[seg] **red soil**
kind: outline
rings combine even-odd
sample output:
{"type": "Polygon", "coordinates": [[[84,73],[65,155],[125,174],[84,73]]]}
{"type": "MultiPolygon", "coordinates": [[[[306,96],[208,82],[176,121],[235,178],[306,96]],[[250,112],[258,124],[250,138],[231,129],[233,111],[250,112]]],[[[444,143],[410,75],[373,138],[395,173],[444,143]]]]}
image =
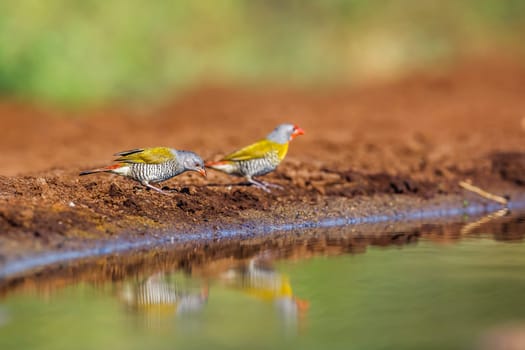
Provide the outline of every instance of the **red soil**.
{"type": "Polygon", "coordinates": [[[478,60],[440,71],[417,73],[399,81],[360,87],[326,87],[302,91],[276,87],[200,88],[158,106],[145,106],[130,102],[126,105],[73,113],[7,101],[0,102],[0,116],[2,124],[0,175],[0,259],[7,260],[38,251],[64,248],[77,244],[115,237],[128,239],[165,230],[184,232],[201,225],[225,225],[267,218],[290,220],[298,215],[311,218],[351,210],[358,216],[402,201],[405,208],[423,206],[425,202],[462,194],[458,181],[468,179],[487,189],[510,195],[525,192],[525,68],[511,60],[478,60]],[[283,121],[300,125],[307,133],[292,142],[288,155],[277,171],[264,179],[283,185],[286,189],[268,194],[248,186],[227,186],[240,180],[210,170],[208,179],[203,179],[197,174],[184,174],[162,184],[173,196],[162,196],[124,178],[103,174],[79,177],[79,171],[110,164],[113,153],[132,148],[164,145],[194,151],[206,159],[212,159],[259,139],[283,121]]]}

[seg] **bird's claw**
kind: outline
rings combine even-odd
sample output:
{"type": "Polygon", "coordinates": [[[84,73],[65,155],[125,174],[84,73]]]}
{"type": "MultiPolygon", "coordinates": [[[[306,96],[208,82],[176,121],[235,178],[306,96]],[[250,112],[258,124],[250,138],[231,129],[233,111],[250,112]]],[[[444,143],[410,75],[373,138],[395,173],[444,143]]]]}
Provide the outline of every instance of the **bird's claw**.
{"type": "Polygon", "coordinates": [[[172,194],[165,191],[148,183],[143,183],[143,185],[150,189],[154,190],[155,191],[164,195],[171,196],[172,196],[172,194]]]}
{"type": "Polygon", "coordinates": [[[271,188],[280,189],[280,190],[284,189],[281,185],[265,182],[252,179],[247,180],[253,185],[258,188],[263,190],[268,193],[271,193],[271,188]]]}
{"type": "Polygon", "coordinates": [[[271,183],[267,182],[263,182],[265,186],[272,188],[278,189],[280,190],[284,189],[284,187],[278,184],[271,183]]]}

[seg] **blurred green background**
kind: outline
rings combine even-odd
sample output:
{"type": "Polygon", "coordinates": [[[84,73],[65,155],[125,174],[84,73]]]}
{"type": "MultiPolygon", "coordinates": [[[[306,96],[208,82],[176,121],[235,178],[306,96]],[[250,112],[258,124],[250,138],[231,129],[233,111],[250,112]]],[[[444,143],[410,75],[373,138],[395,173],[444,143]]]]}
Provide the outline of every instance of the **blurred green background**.
{"type": "Polygon", "coordinates": [[[519,52],[525,25],[525,0],[435,0],[421,1],[321,0],[317,1],[283,0],[152,1],[130,0],[8,0],[0,2],[0,94],[71,105],[101,103],[114,99],[131,98],[143,100],[156,99],[199,84],[216,83],[262,84],[283,82],[287,85],[312,85],[360,81],[372,77],[393,76],[412,69],[461,56],[515,48],[519,52]]]}

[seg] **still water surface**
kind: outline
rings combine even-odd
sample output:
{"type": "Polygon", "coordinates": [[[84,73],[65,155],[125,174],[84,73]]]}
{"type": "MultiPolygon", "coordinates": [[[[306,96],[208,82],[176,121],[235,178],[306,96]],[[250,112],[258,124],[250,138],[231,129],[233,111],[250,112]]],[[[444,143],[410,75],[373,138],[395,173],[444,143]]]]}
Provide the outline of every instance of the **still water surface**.
{"type": "Polygon", "coordinates": [[[465,225],[437,227],[407,244],[383,246],[368,245],[357,254],[331,254],[325,249],[321,255],[290,253],[285,260],[278,252],[266,250],[244,259],[227,258],[202,264],[190,270],[177,268],[148,272],[134,270],[123,278],[68,282],[58,277],[43,286],[37,281],[5,294],[0,301],[0,349],[323,349],[485,349],[501,333],[519,338],[525,335],[525,245],[521,239],[525,231],[524,219],[514,217],[496,220],[485,226],[479,225],[462,237],[458,234],[465,225]]]}

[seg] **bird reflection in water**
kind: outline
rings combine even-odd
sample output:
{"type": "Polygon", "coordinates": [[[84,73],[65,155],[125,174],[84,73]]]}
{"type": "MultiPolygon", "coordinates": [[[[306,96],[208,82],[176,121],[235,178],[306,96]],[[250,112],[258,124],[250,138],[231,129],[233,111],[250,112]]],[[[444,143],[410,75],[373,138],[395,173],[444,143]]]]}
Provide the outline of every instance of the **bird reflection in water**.
{"type": "Polygon", "coordinates": [[[232,267],[231,263],[210,274],[205,267],[200,272],[207,276],[205,280],[192,276],[175,273],[157,273],[141,281],[127,282],[122,285],[118,294],[120,300],[126,305],[128,310],[141,316],[149,327],[159,328],[170,323],[166,321],[175,317],[184,317],[186,322],[191,315],[198,314],[207,305],[209,294],[208,279],[217,280],[218,288],[234,289],[251,296],[258,300],[273,304],[284,324],[284,328],[294,331],[304,326],[304,321],[309,305],[308,301],[296,297],[293,293],[290,281],[288,277],[274,269],[269,259],[257,257],[246,261],[236,262],[232,267]]]}
{"type": "Polygon", "coordinates": [[[230,269],[220,275],[220,280],[227,286],[241,291],[260,300],[273,303],[286,327],[290,330],[294,330],[299,329],[304,326],[304,322],[309,306],[309,301],[296,297],[293,293],[289,277],[275,270],[270,259],[263,257],[257,257],[251,259],[246,263],[230,269]]]}
{"type": "Polygon", "coordinates": [[[131,310],[143,316],[148,326],[153,327],[160,327],[165,319],[188,314],[197,313],[203,309],[207,302],[209,293],[207,282],[200,287],[187,283],[188,278],[181,279],[178,275],[163,273],[157,273],[139,282],[130,282],[123,284],[122,288],[119,294],[120,300],[131,310]]]}

